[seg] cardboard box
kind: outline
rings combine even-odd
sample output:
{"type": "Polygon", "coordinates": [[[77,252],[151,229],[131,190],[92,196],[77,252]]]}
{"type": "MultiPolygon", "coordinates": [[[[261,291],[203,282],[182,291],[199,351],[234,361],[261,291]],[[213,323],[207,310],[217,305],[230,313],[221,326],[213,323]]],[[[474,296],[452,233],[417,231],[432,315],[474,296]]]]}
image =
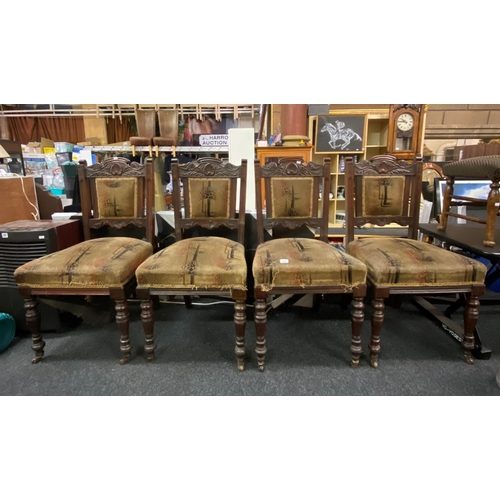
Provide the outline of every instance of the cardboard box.
{"type": "Polygon", "coordinates": [[[42,137],[41,140],[41,145],[42,149],[45,148],[50,148],[54,149],[55,148],[55,144],[52,140],[45,138],[42,137]]]}
{"type": "Polygon", "coordinates": [[[99,138],[95,137],[89,137],[91,138],[86,138],[84,142],[78,142],[77,145],[80,146],[88,146],[101,145],[101,142],[99,138]]]}
{"type": "Polygon", "coordinates": [[[28,153],[38,153],[43,154],[43,149],[40,142],[29,142],[26,147],[27,150],[25,151],[28,153]]]}

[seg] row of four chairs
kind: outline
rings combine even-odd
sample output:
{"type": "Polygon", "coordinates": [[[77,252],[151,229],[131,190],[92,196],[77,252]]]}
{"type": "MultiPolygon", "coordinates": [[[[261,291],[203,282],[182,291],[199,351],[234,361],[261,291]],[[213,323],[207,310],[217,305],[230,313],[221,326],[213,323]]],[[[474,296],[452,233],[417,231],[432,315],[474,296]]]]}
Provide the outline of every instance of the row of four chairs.
{"type": "Polygon", "coordinates": [[[257,364],[260,371],[265,367],[267,309],[270,296],[284,294],[343,294],[351,298],[351,366],[358,367],[362,351],[361,335],[367,286],[373,287],[373,295],[369,349],[371,366],[377,367],[380,350],[380,335],[384,317],[384,301],[389,295],[467,293],[463,347],[467,362],[471,363],[479,296],[484,293],[485,266],[476,260],[417,240],[422,170],[422,162],[409,163],[386,155],[355,163],[349,160],[346,166],[346,252],[328,241],[328,209],[321,206],[320,191],[330,192],[330,158],[319,164],[288,158],[262,165],[255,161],[257,246],[250,262],[245,208],[247,171],[247,160],[237,166],[214,158],[204,158],[183,165],[173,162],[172,172],[176,242],[160,250],[155,243],[153,202],[154,198],[152,161],[142,165],[120,158],[113,158],[92,166],[78,165],[82,204],[82,219],[85,241],[23,265],[14,272],[20,291],[25,300],[26,318],[31,330],[35,364],[43,358],[45,343],[42,338],[37,303],[38,296],[67,295],[109,295],[115,304],[116,320],[120,331],[121,365],[131,357],[128,300],[133,294],[140,300],[147,361],[155,357],[154,314],[156,297],[168,295],[183,296],[188,306],[192,296],[230,297],[234,301],[235,349],[238,369],[243,372],[245,365],[245,335],[249,267],[252,271],[257,364]],[[354,238],[354,228],[369,223],[380,225],[395,222],[408,230],[407,238],[354,238]],[[119,231],[131,225],[144,228],[145,240],[121,236],[93,237],[105,225],[119,231]]]}

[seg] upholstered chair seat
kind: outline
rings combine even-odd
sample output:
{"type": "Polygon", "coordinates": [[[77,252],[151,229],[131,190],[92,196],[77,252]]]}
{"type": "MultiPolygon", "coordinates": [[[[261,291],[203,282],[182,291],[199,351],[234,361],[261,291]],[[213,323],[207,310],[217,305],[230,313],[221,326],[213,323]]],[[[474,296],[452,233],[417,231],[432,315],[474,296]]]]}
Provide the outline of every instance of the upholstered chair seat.
{"type": "Polygon", "coordinates": [[[136,146],[150,146],[152,142],[152,138],[150,137],[137,136],[133,136],[129,138],[131,145],[136,146]]]}
{"type": "Polygon", "coordinates": [[[351,288],[360,284],[364,284],[367,276],[367,268],[363,263],[325,242],[311,238],[283,238],[265,242],[257,247],[253,263],[253,274],[256,286],[263,290],[271,291],[274,286],[296,287],[329,286],[333,283],[351,288]]]}
{"type": "Polygon", "coordinates": [[[146,287],[173,289],[177,288],[197,290],[209,289],[232,290],[246,290],[247,269],[244,246],[237,242],[221,237],[209,236],[211,237],[198,237],[181,240],[171,245],[149,258],[138,267],[136,274],[138,285],[146,287]]]}
{"type": "Polygon", "coordinates": [[[155,137],[153,138],[153,142],[155,146],[173,146],[177,144],[177,140],[176,138],[172,136],[173,137],[155,137]]]}
{"type": "Polygon", "coordinates": [[[417,286],[448,286],[478,284],[483,285],[485,277],[486,267],[478,261],[424,242],[405,238],[367,238],[355,240],[349,244],[347,250],[349,254],[365,263],[368,269],[368,275],[372,283],[376,285],[392,285],[412,287],[417,286]]]}
{"type": "Polygon", "coordinates": [[[126,284],[134,275],[137,266],[153,254],[153,247],[151,243],[134,238],[120,237],[107,237],[85,241],[63,250],[41,257],[23,265],[14,272],[18,285],[34,288],[97,288],[120,287],[126,284]]]}

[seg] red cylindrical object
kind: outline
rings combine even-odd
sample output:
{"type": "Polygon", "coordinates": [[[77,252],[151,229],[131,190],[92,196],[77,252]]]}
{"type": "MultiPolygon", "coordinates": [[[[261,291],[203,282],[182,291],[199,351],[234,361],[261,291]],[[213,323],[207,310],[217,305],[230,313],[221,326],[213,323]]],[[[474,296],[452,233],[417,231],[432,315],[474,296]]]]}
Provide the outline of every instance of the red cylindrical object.
{"type": "Polygon", "coordinates": [[[281,109],[281,130],[282,136],[307,136],[307,120],[308,104],[282,104],[281,109]]]}

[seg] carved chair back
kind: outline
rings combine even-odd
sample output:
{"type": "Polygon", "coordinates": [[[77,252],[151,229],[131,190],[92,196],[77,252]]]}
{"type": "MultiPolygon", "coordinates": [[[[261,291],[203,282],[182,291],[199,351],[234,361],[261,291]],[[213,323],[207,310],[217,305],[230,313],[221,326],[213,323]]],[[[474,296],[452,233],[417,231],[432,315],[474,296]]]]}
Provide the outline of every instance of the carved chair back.
{"type": "Polygon", "coordinates": [[[408,238],[417,239],[422,183],[422,163],[419,159],[413,163],[397,159],[390,155],[378,155],[369,160],[363,160],[355,164],[350,156],[346,160],[345,178],[346,182],[346,199],[347,207],[346,214],[347,244],[354,240],[354,227],[360,227],[369,223],[381,226],[393,223],[408,227],[408,238]]]}
{"type": "Polygon", "coordinates": [[[154,221],[153,206],[154,202],[153,169],[152,159],[148,159],[146,164],[142,165],[124,158],[110,158],[101,163],[87,166],[85,161],[79,161],[78,171],[82,210],[82,220],[85,240],[91,240],[93,231],[107,226],[117,229],[122,229],[130,225],[145,229],[146,240],[153,244],[154,234],[154,221]]]}
{"type": "Polygon", "coordinates": [[[214,229],[222,226],[231,229],[238,230],[238,242],[244,245],[246,189],[247,160],[242,160],[241,166],[236,166],[228,162],[213,158],[201,158],[195,161],[184,164],[179,164],[176,158],[172,160],[172,177],[176,240],[180,240],[186,236],[186,231],[198,227],[209,229],[214,229]],[[239,191],[239,204],[238,215],[236,204],[239,191]],[[184,216],[180,213],[183,205],[184,211],[184,216]]]}
{"type": "Polygon", "coordinates": [[[257,159],[255,165],[255,177],[257,216],[258,244],[264,243],[264,230],[274,229],[280,226],[289,229],[296,229],[305,225],[314,228],[320,228],[320,240],[328,242],[328,194],[330,190],[330,158],[325,158],[324,164],[307,163],[301,158],[283,158],[275,162],[271,162],[261,166],[257,159]],[[326,193],[323,203],[325,209],[321,211],[320,202],[321,192],[326,193]],[[264,188],[266,213],[263,213],[262,192],[264,188]]]}

